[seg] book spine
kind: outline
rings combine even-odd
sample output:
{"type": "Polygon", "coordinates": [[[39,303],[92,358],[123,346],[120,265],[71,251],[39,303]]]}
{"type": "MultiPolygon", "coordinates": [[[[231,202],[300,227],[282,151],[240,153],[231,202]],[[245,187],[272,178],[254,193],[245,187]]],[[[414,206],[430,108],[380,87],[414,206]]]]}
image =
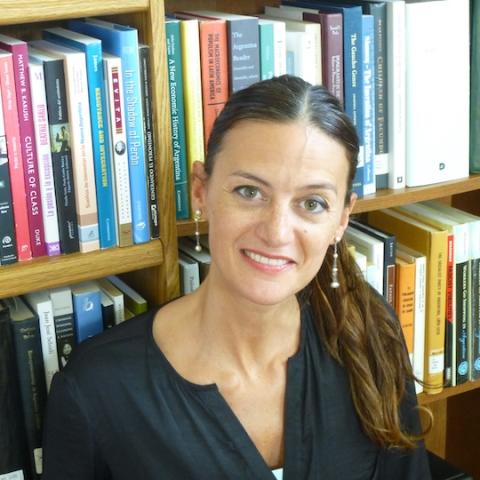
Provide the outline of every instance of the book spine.
{"type": "Polygon", "coordinates": [[[181,55],[181,46],[180,27],[179,22],[166,22],[165,26],[166,30],[166,42],[170,108],[170,117],[172,136],[172,146],[173,166],[174,184],[176,207],[176,216],[177,220],[188,219],[190,215],[186,150],[185,124],[184,113],[183,90],[183,78],[181,55]]]}
{"type": "Polygon", "coordinates": [[[88,338],[95,336],[103,331],[103,321],[101,311],[101,297],[99,289],[93,289],[88,291],[79,293],[72,290],[72,294],[74,309],[74,314],[75,336],[78,344],[80,343],[88,338]]]}
{"type": "Polygon", "coordinates": [[[472,366],[470,376],[470,380],[476,380],[480,379],[480,258],[477,257],[471,260],[471,290],[470,299],[471,329],[470,333],[471,349],[471,362],[472,366]]]}
{"type": "Polygon", "coordinates": [[[57,211],[51,153],[51,147],[49,137],[49,132],[47,108],[45,88],[43,66],[38,63],[30,63],[29,68],[32,104],[32,108],[38,164],[38,171],[41,194],[42,210],[45,238],[46,251],[49,256],[59,255],[61,252],[59,232],[59,221],[57,211]]]}
{"type": "Polygon", "coordinates": [[[70,118],[70,147],[72,152],[75,198],[80,248],[80,252],[84,253],[100,249],[99,237],[98,216],[95,182],[90,115],[88,93],[88,85],[86,69],[85,56],[84,52],[77,52],[63,55],[65,67],[65,80],[70,118]]]}
{"type": "MultiPolygon", "coordinates": [[[[422,256],[416,258],[415,267],[415,305],[414,328],[414,351],[413,372],[417,380],[424,381],[424,376],[425,329],[425,306],[426,284],[426,258],[422,256]]],[[[423,392],[423,385],[415,381],[416,394],[423,392]]]]}
{"type": "Polygon", "coordinates": [[[32,252],[32,256],[36,257],[46,255],[46,251],[41,203],[41,196],[35,139],[31,98],[30,79],[28,73],[28,51],[27,44],[23,42],[9,47],[12,55],[15,84],[20,140],[22,156],[24,167],[24,177],[27,202],[27,208],[29,223],[30,241],[32,252]]]}
{"type": "Polygon", "coordinates": [[[116,217],[119,245],[122,247],[132,245],[133,241],[132,230],[132,216],[131,203],[130,180],[127,147],[127,137],[125,121],[123,95],[121,65],[121,58],[112,56],[103,59],[107,98],[107,103],[106,116],[109,127],[108,126],[110,149],[112,155],[116,201],[116,217]]]}
{"type": "Polygon", "coordinates": [[[142,102],[145,149],[147,172],[148,207],[150,222],[150,232],[151,238],[159,238],[160,233],[159,228],[158,203],[157,186],[157,178],[155,158],[155,141],[153,123],[151,84],[150,53],[150,47],[147,45],[140,45],[139,50],[140,78],[141,84],[141,94],[142,102]]]}
{"type": "Polygon", "coordinates": [[[200,51],[199,36],[199,22],[195,19],[190,20],[182,20],[180,28],[181,33],[184,98],[186,140],[188,168],[190,173],[194,161],[204,161],[203,109],[202,104],[201,75],[200,51]]]}
{"type": "Polygon", "coordinates": [[[228,98],[228,60],[227,37],[227,27],[225,21],[201,21],[199,25],[200,41],[199,40],[200,50],[202,84],[202,94],[204,137],[204,145],[206,146],[215,120],[222,110],[228,98]]]}
{"type": "Polygon", "coordinates": [[[388,187],[388,161],[389,149],[388,126],[388,72],[386,67],[387,63],[387,29],[386,3],[370,3],[367,7],[369,13],[374,17],[374,33],[375,37],[374,46],[375,66],[374,70],[375,74],[375,163],[376,189],[383,189],[388,187]]]}
{"type": "Polygon", "coordinates": [[[282,75],[286,73],[286,33],[285,24],[279,21],[275,21],[274,24],[274,75],[278,76],[282,75]]]}
{"type": "Polygon", "coordinates": [[[20,387],[22,407],[30,459],[34,479],[38,480],[42,472],[42,435],[43,415],[46,403],[46,391],[39,326],[37,316],[31,319],[11,322],[16,355],[16,362],[20,387]]]}
{"type": "Polygon", "coordinates": [[[369,15],[362,15],[363,64],[363,113],[364,147],[364,166],[363,195],[367,195],[375,193],[376,189],[375,174],[375,134],[374,105],[375,99],[374,92],[375,88],[374,63],[374,31],[373,16],[369,15]]]}
{"type": "Polygon", "coordinates": [[[469,363],[471,355],[468,334],[468,298],[470,293],[468,288],[469,270],[469,261],[464,262],[460,262],[455,265],[456,271],[455,289],[456,323],[456,350],[455,363],[453,366],[456,370],[456,384],[459,385],[468,381],[469,377],[470,364],[469,363]]]}
{"type": "Polygon", "coordinates": [[[258,20],[254,17],[245,19],[227,20],[227,25],[229,52],[229,82],[230,92],[233,93],[259,81],[260,79],[259,54],[259,43],[258,20]]]}
{"type": "Polygon", "coordinates": [[[259,58],[260,64],[260,79],[264,80],[272,78],[274,75],[274,23],[267,23],[259,22],[259,34],[260,54],[259,58]]]}
{"type": "Polygon", "coordinates": [[[24,169],[22,160],[18,121],[18,114],[15,100],[16,96],[13,75],[13,66],[11,54],[0,57],[0,84],[5,125],[5,132],[7,143],[7,152],[9,160],[8,164],[9,166],[12,198],[15,223],[15,234],[17,246],[17,256],[20,261],[28,260],[32,258],[32,251],[31,247],[24,176],[24,169]]]}
{"type": "Polygon", "coordinates": [[[15,237],[15,223],[13,213],[12,196],[9,171],[9,165],[3,115],[2,98],[0,90],[0,265],[14,263],[18,260],[17,253],[17,249],[15,237]]]}
{"type": "Polygon", "coordinates": [[[455,339],[456,335],[455,331],[456,327],[454,301],[455,279],[455,267],[454,258],[455,240],[453,234],[449,234],[447,238],[446,279],[445,317],[445,353],[444,376],[444,382],[445,386],[456,386],[455,373],[455,353],[456,347],[455,339]]]}
{"type": "Polygon", "coordinates": [[[63,60],[44,62],[44,71],[48,116],[52,164],[59,228],[60,244],[62,253],[73,253],[79,251],[79,240],[76,216],[76,208],[73,184],[73,172],[71,152],[70,148],[64,148],[64,144],[56,138],[63,131],[68,132],[70,128],[64,76],[63,60]]]}
{"type": "Polygon", "coordinates": [[[402,329],[407,349],[411,363],[413,364],[414,348],[414,312],[415,290],[415,264],[397,263],[396,268],[396,282],[397,286],[396,295],[396,310],[402,329]]]}
{"type": "Polygon", "coordinates": [[[470,73],[471,90],[470,97],[470,173],[480,173],[480,113],[478,106],[480,103],[480,6],[479,2],[471,2],[471,60],[470,64],[471,68],[470,73]]]}

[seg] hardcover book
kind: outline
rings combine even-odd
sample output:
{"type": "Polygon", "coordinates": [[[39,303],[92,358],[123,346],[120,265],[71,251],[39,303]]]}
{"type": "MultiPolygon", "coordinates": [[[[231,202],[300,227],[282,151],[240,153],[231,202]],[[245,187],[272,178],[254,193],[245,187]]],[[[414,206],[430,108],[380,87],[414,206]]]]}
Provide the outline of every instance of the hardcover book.
{"type": "Polygon", "coordinates": [[[181,294],[186,295],[192,292],[198,288],[200,284],[200,280],[199,267],[198,263],[187,255],[186,255],[179,251],[178,262],[179,266],[180,280],[181,294]]]}
{"type": "Polygon", "coordinates": [[[29,76],[28,71],[28,47],[26,42],[4,35],[0,33],[0,47],[12,53],[13,68],[15,84],[21,151],[24,167],[24,177],[27,205],[31,248],[33,257],[46,255],[43,220],[41,204],[41,194],[38,169],[36,145],[33,139],[35,138],[29,76]]]}
{"type": "Polygon", "coordinates": [[[148,305],[146,299],[142,297],[139,293],[127,284],[121,279],[117,276],[113,275],[107,278],[116,288],[122,292],[124,299],[125,307],[135,315],[137,315],[147,311],[148,305]]]}
{"type": "Polygon", "coordinates": [[[124,311],[125,313],[125,307],[124,296],[122,292],[111,282],[107,278],[97,279],[97,283],[101,290],[101,292],[108,296],[113,302],[114,312],[115,324],[119,324],[125,320],[124,311]]]}
{"type": "Polygon", "coordinates": [[[69,29],[101,39],[104,51],[120,57],[122,62],[122,73],[124,100],[124,110],[126,117],[126,123],[132,214],[132,222],[133,240],[135,244],[142,243],[150,241],[150,226],[147,205],[147,168],[146,163],[142,105],[140,99],[141,92],[140,79],[140,70],[138,50],[138,31],[134,28],[91,18],[83,20],[72,20],[68,22],[69,29]]]}
{"type": "Polygon", "coordinates": [[[67,103],[63,61],[48,55],[45,53],[30,47],[30,58],[42,62],[44,71],[45,89],[47,106],[50,144],[57,211],[61,253],[71,253],[79,251],[79,240],[76,213],[76,205],[74,192],[73,169],[71,151],[63,137],[68,138],[70,129],[69,113],[67,103]]]}
{"type": "Polygon", "coordinates": [[[100,289],[96,283],[92,281],[89,281],[71,286],[74,315],[75,338],[78,344],[87,339],[96,335],[103,331],[103,323],[101,307],[101,296],[100,289]]]}

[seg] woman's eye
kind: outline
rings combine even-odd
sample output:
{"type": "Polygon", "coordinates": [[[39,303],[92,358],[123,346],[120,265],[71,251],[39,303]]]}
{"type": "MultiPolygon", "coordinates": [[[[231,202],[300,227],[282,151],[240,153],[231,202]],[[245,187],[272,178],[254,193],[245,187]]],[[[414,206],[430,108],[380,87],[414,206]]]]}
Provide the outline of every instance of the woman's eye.
{"type": "Polygon", "coordinates": [[[300,206],[310,213],[320,213],[328,209],[328,205],[326,201],[322,199],[309,198],[300,202],[300,206]]]}
{"type": "Polygon", "coordinates": [[[235,190],[234,191],[244,198],[249,199],[254,199],[261,198],[261,194],[260,190],[256,187],[250,186],[242,186],[235,188],[235,190]]]}

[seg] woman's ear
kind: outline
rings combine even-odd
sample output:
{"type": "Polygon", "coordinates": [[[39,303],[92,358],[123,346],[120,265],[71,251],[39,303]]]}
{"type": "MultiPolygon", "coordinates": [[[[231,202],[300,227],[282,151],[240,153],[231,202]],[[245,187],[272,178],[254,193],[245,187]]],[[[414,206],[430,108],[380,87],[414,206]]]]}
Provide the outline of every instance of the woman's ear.
{"type": "Polygon", "coordinates": [[[342,212],[341,217],[340,223],[336,230],[336,234],[335,237],[341,239],[345,231],[348,226],[349,219],[355,205],[356,201],[358,197],[356,193],[352,192],[350,195],[350,201],[344,208],[342,212]]]}
{"type": "Polygon", "coordinates": [[[199,161],[195,161],[192,166],[191,175],[191,201],[193,210],[200,210],[203,212],[205,211],[206,199],[206,188],[208,177],[207,173],[205,171],[204,163],[199,161]]]}

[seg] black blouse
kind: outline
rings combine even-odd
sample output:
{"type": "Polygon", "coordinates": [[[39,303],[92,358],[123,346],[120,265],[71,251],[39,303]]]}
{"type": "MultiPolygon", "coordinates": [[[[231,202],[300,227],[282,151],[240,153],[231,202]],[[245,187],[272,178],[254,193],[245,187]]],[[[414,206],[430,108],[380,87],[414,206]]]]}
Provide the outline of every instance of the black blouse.
{"type": "MultiPolygon", "coordinates": [[[[81,344],[63,371],[55,375],[50,393],[44,431],[44,480],[181,480],[248,479],[273,480],[274,476],[237,418],[215,385],[197,385],[189,382],[177,373],[154,342],[152,324],[156,311],[151,310],[81,344]]],[[[380,480],[430,479],[427,457],[422,443],[413,451],[379,449],[364,435],[354,407],[346,371],[325,351],[318,337],[310,311],[306,308],[302,314],[301,348],[288,360],[285,413],[285,437],[284,480],[380,480]]],[[[413,385],[408,385],[408,393],[400,409],[405,429],[418,432],[419,424],[413,385]]]]}

